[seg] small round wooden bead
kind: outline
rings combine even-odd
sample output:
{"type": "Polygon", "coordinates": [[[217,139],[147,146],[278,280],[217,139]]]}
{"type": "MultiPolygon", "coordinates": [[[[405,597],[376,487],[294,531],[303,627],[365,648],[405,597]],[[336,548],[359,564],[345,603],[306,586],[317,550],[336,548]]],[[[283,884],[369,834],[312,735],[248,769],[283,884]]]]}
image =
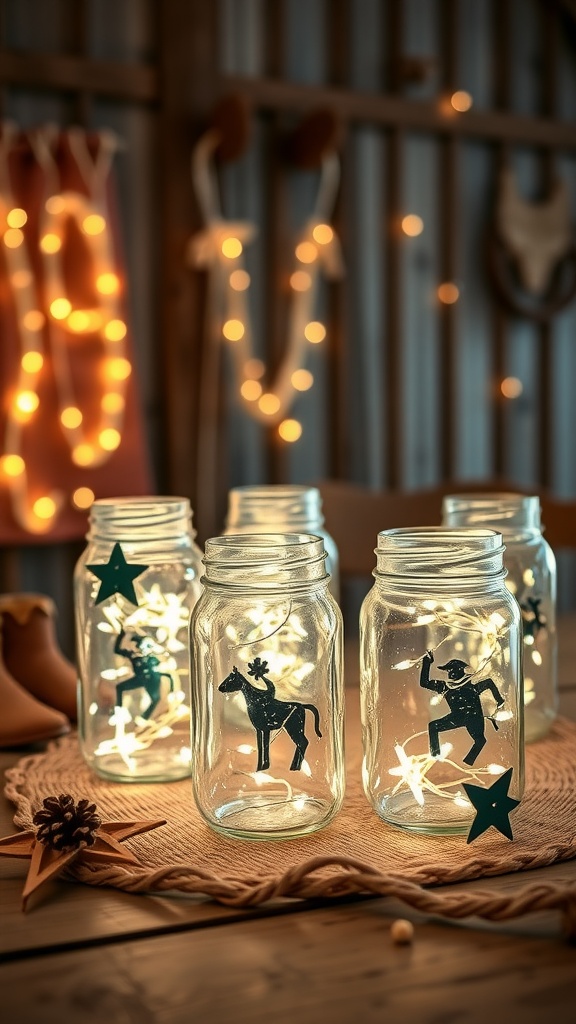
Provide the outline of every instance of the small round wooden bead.
{"type": "Polygon", "coordinates": [[[413,941],[414,929],[413,925],[409,920],[403,919],[397,919],[392,924],[390,930],[391,937],[393,942],[398,945],[409,944],[413,941]]]}

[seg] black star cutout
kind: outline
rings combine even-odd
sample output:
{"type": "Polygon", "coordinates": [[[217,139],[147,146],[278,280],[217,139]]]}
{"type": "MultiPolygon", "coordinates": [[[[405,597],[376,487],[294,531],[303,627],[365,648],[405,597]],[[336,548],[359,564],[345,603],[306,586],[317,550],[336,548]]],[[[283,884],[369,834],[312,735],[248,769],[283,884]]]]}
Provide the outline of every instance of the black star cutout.
{"type": "Polygon", "coordinates": [[[98,604],[114,594],[120,594],[137,607],[138,603],[133,584],[133,580],[148,569],[148,565],[127,563],[120,544],[116,542],[113,547],[109,562],[85,567],[102,581],[94,603],[98,604]]]}
{"type": "Polygon", "coordinates": [[[463,785],[469,799],[477,811],[467,839],[468,844],[493,826],[511,841],[513,837],[509,817],[510,812],[521,802],[508,796],[508,792],[513,770],[511,766],[492,786],[487,788],[465,783],[463,785]]]}

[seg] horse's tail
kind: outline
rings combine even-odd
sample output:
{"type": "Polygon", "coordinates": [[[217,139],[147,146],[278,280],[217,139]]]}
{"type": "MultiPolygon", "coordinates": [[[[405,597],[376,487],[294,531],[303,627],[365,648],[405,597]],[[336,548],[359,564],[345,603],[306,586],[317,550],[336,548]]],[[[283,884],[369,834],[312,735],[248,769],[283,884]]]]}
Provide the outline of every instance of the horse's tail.
{"type": "Polygon", "coordinates": [[[320,730],[320,721],[319,714],[318,710],[315,705],[308,703],[303,703],[302,706],[306,709],[312,711],[315,721],[315,731],[317,736],[321,738],[322,734],[320,730]]]}

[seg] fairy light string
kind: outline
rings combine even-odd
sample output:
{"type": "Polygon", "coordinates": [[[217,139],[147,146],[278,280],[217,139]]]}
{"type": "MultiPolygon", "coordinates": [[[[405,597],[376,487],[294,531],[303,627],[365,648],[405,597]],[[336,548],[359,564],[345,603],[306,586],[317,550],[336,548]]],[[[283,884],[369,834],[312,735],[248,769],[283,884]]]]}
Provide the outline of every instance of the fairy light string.
{"type": "MultiPolygon", "coordinates": [[[[120,303],[121,282],[117,273],[106,186],[117,141],[110,132],[100,132],[94,158],[90,152],[86,135],[78,128],[69,129],[65,137],[88,194],[60,190],[60,173],[56,152],[61,135],[52,125],[29,132],[26,138],[42,172],[43,189],[37,240],[24,231],[29,215],[16,204],[12,189],[8,155],[23,136],[14,124],[4,122],[0,142],[0,227],[5,270],[15,312],[19,364],[15,380],[8,392],[5,427],[0,458],[0,476],[9,493],[14,519],[25,531],[36,534],[49,533],[67,497],[58,487],[39,494],[24,455],[24,430],[32,428],[40,406],[42,376],[50,365],[55,376],[59,424],[70,451],[71,460],[77,467],[97,467],[107,462],[121,443],[127,382],[132,368],[124,347],[127,330],[120,303]],[[97,302],[92,309],[76,309],[68,296],[62,265],[68,221],[72,218],[77,224],[92,261],[97,302]],[[95,368],[94,381],[102,390],[97,426],[88,429],[85,412],[75,392],[71,362],[74,350],[84,337],[100,340],[102,353],[95,368]],[[34,243],[39,247],[42,262],[44,303],[41,299],[29,249],[34,243]]],[[[69,496],[86,508],[95,495],[85,486],[69,496]]]]}
{"type": "Polygon", "coordinates": [[[18,135],[17,127],[12,122],[4,122],[0,142],[0,226],[5,270],[16,316],[16,327],[19,351],[19,363],[15,381],[7,396],[6,419],[0,464],[2,478],[9,491],[13,513],[18,523],[27,531],[40,534],[48,531],[63,501],[63,494],[55,489],[32,500],[28,470],[23,454],[23,431],[33,418],[39,405],[38,384],[45,360],[43,333],[46,319],[40,308],[36,281],[31,264],[23,230],[28,220],[27,213],[16,204],[12,189],[8,160],[18,135]]]}
{"type": "Polygon", "coordinates": [[[205,225],[189,242],[188,259],[191,266],[208,270],[210,275],[209,306],[217,329],[212,332],[217,340],[228,342],[232,356],[236,390],[245,409],[253,419],[261,423],[278,426],[280,436],[286,441],[296,441],[302,434],[301,424],[296,420],[285,418],[297,394],[310,389],[314,383],[313,374],[305,367],[309,345],[324,341],[327,328],[314,315],[321,274],[328,279],[340,278],[344,271],[339,241],[330,223],[339,183],[339,159],[334,152],[323,158],[318,192],[313,213],[297,238],[290,277],[290,299],[285,352],[273,382],[266,383],[266,365],[254,355],[255,345],[249,304],[250,276],[245,265],[245,248],[256,236],[256,226],[248,221],[225,221],[221,211],[213,156],[221,140],[217,130],[210,130],[199,140],[192,154],[192,181],[205,225]]]}

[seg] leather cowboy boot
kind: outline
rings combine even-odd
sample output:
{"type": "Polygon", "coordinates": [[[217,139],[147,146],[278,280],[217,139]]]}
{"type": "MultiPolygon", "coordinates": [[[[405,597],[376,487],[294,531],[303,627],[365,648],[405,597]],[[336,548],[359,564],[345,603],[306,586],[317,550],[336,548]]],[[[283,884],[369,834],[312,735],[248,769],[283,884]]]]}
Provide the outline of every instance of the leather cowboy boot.
{"type": "Polygon", "coordinates": [[[70,720],[75,722],[77,718],[77,678],[74,666],[67,660],[59,649],[54,628],[55,608],[53,601],[44,594],[0,594],[0,616],[2,620],[3,650],[6,668],[22,687],[44,704],[61,712],[70,720]]]}
{"type": "Polygon", "coordinates": [[[59,712],[42,704],[16,682],[5,667],[0,652],[0,705],[1,709],[0,720],[0,748],[16,747],[60,736],[70,730],[70,724],[67,718],[59,712]]]}

